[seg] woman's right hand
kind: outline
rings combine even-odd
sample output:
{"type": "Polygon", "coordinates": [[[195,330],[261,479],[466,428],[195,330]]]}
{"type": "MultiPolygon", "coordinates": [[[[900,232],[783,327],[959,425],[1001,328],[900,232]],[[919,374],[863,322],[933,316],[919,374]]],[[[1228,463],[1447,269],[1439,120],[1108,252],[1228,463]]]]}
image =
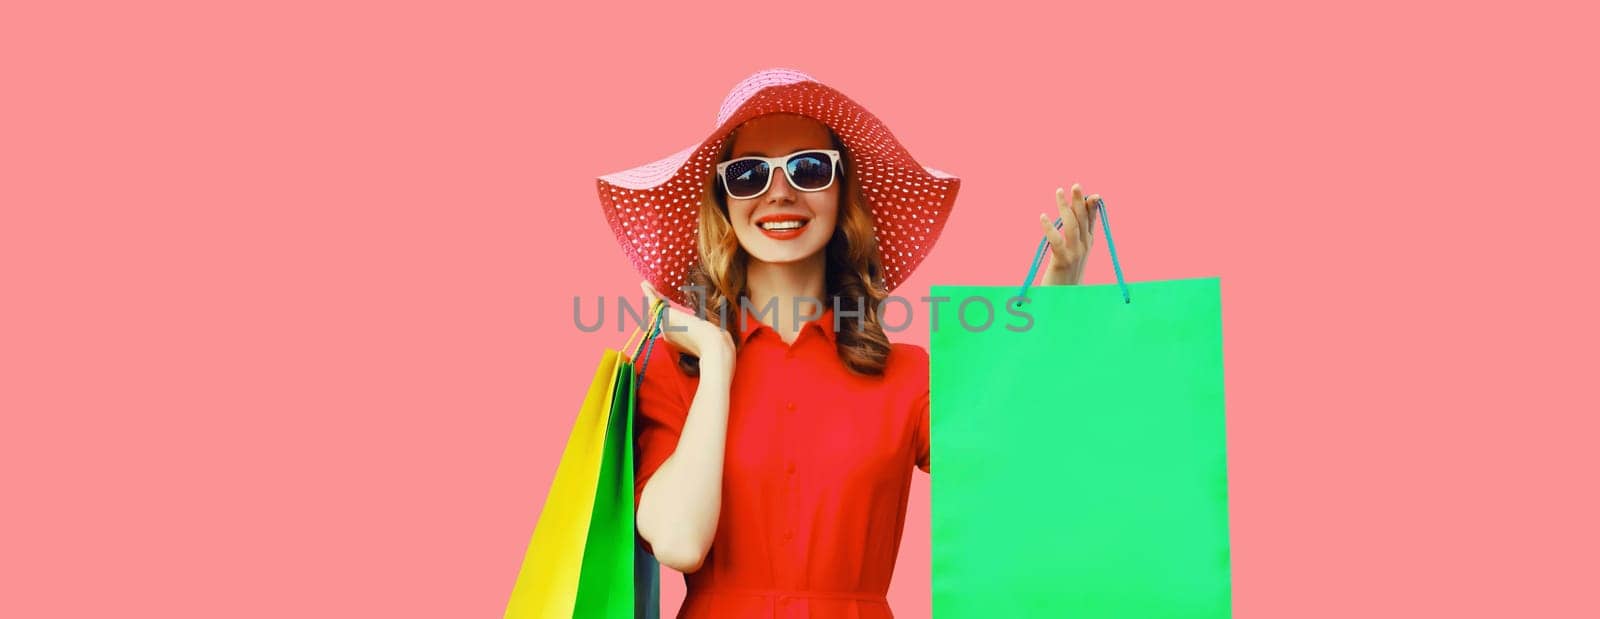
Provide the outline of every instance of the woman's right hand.
{"type": "Polygon", "coordinates": [[[705,360],[709,357],[722,361],[731,361],[735,349],[731,333],[689,312],[683,311],[668,301],[647,281],[642,281],[641,286],[652,308],[657,300],[666,304],[666,310],[660,334],[683,352],[705,360]]]}

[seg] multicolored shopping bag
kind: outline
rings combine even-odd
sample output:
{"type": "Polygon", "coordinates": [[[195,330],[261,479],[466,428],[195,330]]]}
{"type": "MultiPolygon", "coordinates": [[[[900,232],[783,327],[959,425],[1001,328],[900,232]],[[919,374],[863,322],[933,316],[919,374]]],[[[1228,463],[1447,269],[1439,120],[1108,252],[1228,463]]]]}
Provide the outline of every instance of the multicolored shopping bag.
{"type": "Polygon", "coordinates": [[[636,347],[631,343],[641,335],[637,331],[621,352],[607,349],[604,353],[568,441],[506,609],[505,619],[558,618],[659,619],[659,564],[642,547],[636,532],[634,503],[636,374],[633,360],[649,350],[666,306],[659,302],[651,308],[651,319],[636,347]]]}
{"type": "MultiPolygon", "coordinates": [[[[632,358],[637,358],[641,351],[635,349],[633,357],[623,358],[612,400],[612,409],[583,562],[573,617],[657,619],[659,611],[659,564],[650,553],[643,552],[636,533],[634,496],[635,464],[635,440],[634,425],[637,379],[632,358]]],[[[652,321],[649,337],[645,338],[642,350],[647,352],[656,327],[652,321]]],[[[647,353],[640,362],[640,374],[648,360],[647,353]]]]}
{"type": "MultiPolygon", "coordinates": [[[[1218,278],[1125,283],[1102,202],[1100,213],[1118,280],[1117,285],[1040,287],[934,286],[933,297],[944,297],[931,338],[931,448],[938,473],[931,476],[934,616],[940,619],[969,617],[1212,618],[1232,616],[1220,285],[1218,278]],[[1031,325],[1005,310],[1007,303],[1032,317],[1031,325]],[[987,304],[993,322],[981,329],[987,304]]],[[[1043,244],[1026,281],[1033,281],[1043,244]]]]}

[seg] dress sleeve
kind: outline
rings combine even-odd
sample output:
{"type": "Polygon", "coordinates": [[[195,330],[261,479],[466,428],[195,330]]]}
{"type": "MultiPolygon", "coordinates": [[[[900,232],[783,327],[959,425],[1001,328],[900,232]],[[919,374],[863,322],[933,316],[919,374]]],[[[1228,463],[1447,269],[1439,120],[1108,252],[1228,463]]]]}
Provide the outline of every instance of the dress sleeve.
{"type": "Polygon", "coordinates": [[[930,360],[928,351],[924,347],[908,344],[896,344],[901,362],[899,371],[907,391],[906,395],[911,404],[908,411],[911,440],[911,449],[915,466],[926,472],[930,472],[931,446],[931,391],[930,360]]]}
{"type": "Polygon", "coordinates": [[[653,342],[649,356],[649,362],[638,383],[635,416],[637,443],[634,497],[636,510],[644,488],[651,477],[674,451],[687,416],[689,401],[685,394],[685,377],[677,365],[677,351],[663,338],[658,337],[653,342]]]}
{"type": "Polygon", "coordinates": [[[930,432],[931,420],[930,394],[926,392],[916,401],[912,412],[918,418],[914,441],[917,456],[916,465],[925,472],[931,474],[930,466],[931,450],[930,432]]]}

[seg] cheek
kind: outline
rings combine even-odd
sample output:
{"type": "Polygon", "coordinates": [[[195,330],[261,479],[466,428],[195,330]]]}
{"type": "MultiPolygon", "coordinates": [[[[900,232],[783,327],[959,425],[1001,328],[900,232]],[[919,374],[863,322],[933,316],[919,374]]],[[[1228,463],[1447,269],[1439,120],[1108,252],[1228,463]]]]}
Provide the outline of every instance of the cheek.
{"type": "Polygon", "coordinates": [[[836,226],[839,219],[839,197],[837,192],[826,192],[826,195],[818,195],[819,199],[811,205],[813,211],[819,219],[825,219],[836,226]]]}
{"type": "Polygon", "coordinates": [[[748,200],[731,200],[727,200],[729,221],[736,227],[748,226],[755,206],[754,201],[748,200]]]}

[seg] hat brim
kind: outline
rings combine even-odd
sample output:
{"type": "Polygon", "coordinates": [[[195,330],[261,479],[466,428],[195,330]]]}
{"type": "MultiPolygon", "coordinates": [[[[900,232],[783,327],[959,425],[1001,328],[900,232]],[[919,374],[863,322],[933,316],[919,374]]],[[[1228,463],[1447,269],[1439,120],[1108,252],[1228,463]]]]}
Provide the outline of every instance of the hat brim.
{"type": "Polygon", "coordinates": [[[690,267],[697,261],[696,240],[700,200],[709,183],[723,143],[731,131],[749,119],[772,113],[794,113],[814,119],[829,127],[849,151],[862,192],[870,208],[885,289],[895,290],[925,258],[943,229],[960,188],[960,177],[919,164],[876,116],[840,92],[796,71],[775,70],[758,73],[738,84],[724,102],[715,128],[706,139],[654,162],[598,177],[597,188],[603,212],[619,243],[637,271],[673,301],[688,306],[689,298],[682,289],[690,267]]]}

